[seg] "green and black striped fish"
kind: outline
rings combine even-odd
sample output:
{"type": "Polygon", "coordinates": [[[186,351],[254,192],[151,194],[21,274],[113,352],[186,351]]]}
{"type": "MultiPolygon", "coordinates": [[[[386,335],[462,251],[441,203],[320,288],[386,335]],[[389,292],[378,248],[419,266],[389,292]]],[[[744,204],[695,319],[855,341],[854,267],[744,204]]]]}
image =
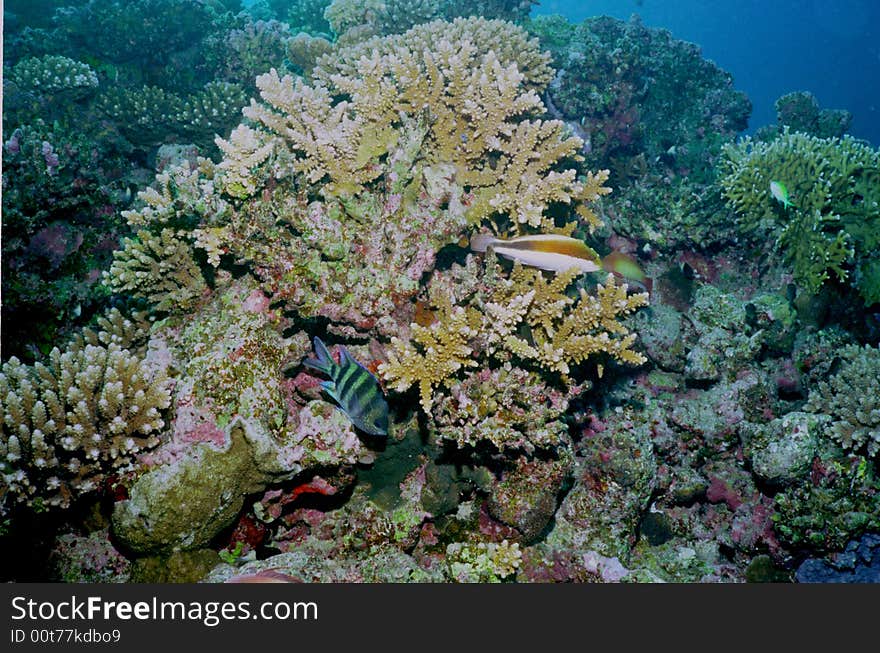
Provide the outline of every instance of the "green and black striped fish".
{"type": "Polygon", "coordinates": [[[344,346],[340,346],[340,364],[335,362],[323,342],[316,336],[314,340],[314,347],[317,358],[308,358],[303,361],[304,366],[317,370],[331,378],[327,381],[323,381],[320,385],[337,403],[340,408],[357,428],[371,435],[387,435],[389,422],[389,409],[377,379],[362,365],[355,360],[344,346]]]}

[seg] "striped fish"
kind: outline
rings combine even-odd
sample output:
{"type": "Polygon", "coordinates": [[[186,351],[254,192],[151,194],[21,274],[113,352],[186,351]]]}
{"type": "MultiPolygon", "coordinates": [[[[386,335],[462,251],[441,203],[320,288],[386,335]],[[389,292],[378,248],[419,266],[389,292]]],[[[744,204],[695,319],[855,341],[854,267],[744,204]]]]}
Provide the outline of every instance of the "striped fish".
{"type": "Polygon", "coordinates": [[[603,268],[599,255],[579,239],[553,234],[542,234],[522,236],[507,240],[500,239],[485,233],[477,233],[471,238],[470,247],[474,252],[485,252],[490,246],[497,255],[520,262],[526,265],[549,271],[561,272],[575,267],[584,272],[594,272],[603,268]]]}
{"type": "Polygon", "coordinates": [[[320,384],[327,394],[335,400],[340,408],[348,417],[355,427],[371,435],[387,435],[389,422],[388,406],[377,380],[369,371],[354,359],[345,347],[340,346],[340,362],[336,364],[323,342],[317,336],[313,339],[316,358],[308,358],[303,361],[304,365],[320,372],[331,379],[320,384]]]}

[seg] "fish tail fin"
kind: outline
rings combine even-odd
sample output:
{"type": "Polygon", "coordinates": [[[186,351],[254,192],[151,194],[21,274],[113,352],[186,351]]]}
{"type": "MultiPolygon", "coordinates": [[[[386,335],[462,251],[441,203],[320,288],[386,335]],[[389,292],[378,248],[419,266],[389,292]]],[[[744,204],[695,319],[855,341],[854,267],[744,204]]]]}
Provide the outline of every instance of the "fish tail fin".
{"type": "Polygon", "coordinates": [[[330,374],[335,364],[327,348],[320,338],[315,335],[314,342],[314,348],[317,358],[307,358],[303,361],[303,365],[328,375],[330,374]]]}
{"type": "Polygon", "coordinates": [[[489,246],[495,242],[495,238],[491,233],[479,232],[470,237],[470,247],[473,252],[485,252],[489,246]]]}
{"type": "Polygon", "coordinates": [[[643,284],[647,277],[641,269],[636,259],[629,255],[618,251],[613,251],[601,260],[602,267],[605,271],[617,274],[628,280],[638,281],[643,284]]]}

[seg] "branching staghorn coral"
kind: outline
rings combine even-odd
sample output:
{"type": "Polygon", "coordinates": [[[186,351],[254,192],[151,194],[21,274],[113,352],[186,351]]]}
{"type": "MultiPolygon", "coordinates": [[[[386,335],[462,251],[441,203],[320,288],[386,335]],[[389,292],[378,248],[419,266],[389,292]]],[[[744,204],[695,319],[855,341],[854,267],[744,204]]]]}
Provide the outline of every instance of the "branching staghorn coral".
{"type": "Polygon", "coordinates": [[[475,310],[456,307],[444,315],[444,319],[426,327],[414,323],[411,327],[412,334],[411,341],[405,341],[398,338],[392,338],[392,348],[388,353],[388,361],[381,364],[379,370],[386,380],[392,383],[398,391],[406,391],[411,385],[419,384],[421,403],[426,412],[430,410],[435,387],[445,382],[463,367],[473,367],[477,365],[470,342],[478,335],[483,317],[475,310]]]}
{"type": "MultiPolygon", "coordinates": [[[[193,230],[207,214],[216,218],[229,212],[231,206],[214,191],[213,179],[214,165],[202,158],[198,168],[192,170],[186,165],[172,167],[157,176],[156,185],[140,193],[143,207],[123,213],[130,226],[137,230],[135,238],[125,238],[122,250],[114,252],[114,261],[109,271],[104,273],[104,281],[115,292],[128,293],[148,301],[159,311],[185,310],[208,288],[195,257],[194,243],[199,234],[193,230]]],[[[210,239],[205,238],[200,241],[211,259],[220,255],[211,245],[210,239]]]]}
{"type": "Polygon", "coordinates": [[[496,304],[511,307],[525,301],[526,307],[522,320],[529,327],[530,341],[519,337],[509,326],[499,327],[500,321],[495,319],[496,336],[504,349],[521,358],[533,360],[546,370],[568,375],[571,365],[580,363],[596,353],[606,353],[619,362],[638,365],[645,362],[645,357],[631,349],[636,336],[628,331],[618,319],[649,303],[647,293],[627,294],[627,286],[616,282],[613,275],[608,275],[604,285],[598,283],[595,295],[590,294],[582,287],[578,289],[578,300],[572,299],[564,291],[578,276],[576,269],[560,273],[548,281],[541,271],[516,264],[508,280],[500,285],[492,296],[496,304]]]}
{"type": "Polygon", "coordinates": [[[504,362],[518,359],[525,365],[561,374],[567,380],[571,366],[583,362],[595,354],[606,354],[623,363],[642,364],[646,359],[632,348],[635,338],[618,319],[647,304],[647,293],[627,295],[627,285],[616,283],[611,274],[592,296],[581,287],[577,300],[564,292],[578,275],[576,270],[561,273],[548,280],[541,271],[515,264],[509,279],[503,277],[496,261],[489,259],[482,267],[471,255],[465,268],[452,266],[451,281],[436,273],[426,301],[434,312],[430,326],[411,325],[411,339],[392,338],[387,361],[380,365],[379,371],[396,390],[403,391],[416,384],[420,387],[421,404],[426,412],[430,412],[436,387],[454,382],[454,374],[461,368],[488,364],[491,359],[504,362]]]}
{"type": "Polygon", "coordinates": [[[53,349],[46,362],[27,367],[13,357],[3,365],[0,380],[2,432],[0,436],[0,468],[7,489],[0,502],[8,508],[17,503],[26,503],[36,510],[42,507],[66,507],[77,497],[98,488],[107,472],[126,469],[134,454],[157,444],[164,425],[161,412],[170,406],[170,391],[163,373],[126,348],[143,336],[141,316],[129,321],[117,311],[111,311],[100,323],[99,331],[87,329],[73,340],[64,352],[57,348],[53,349]]]}
{"type": "Polygon", "coordinates": [[[866,345],[862,347],[850,344],[839,351],[843,363],[838,372],[826,380],[820,380],[810,394],[806,409],[831,416],[831,422],[826,428],[827,434],[845,449],[854,451],[865,450],[872,457],[880,453],[880,349],[866,345]]]}
{"type": "Polygon", "coordinates": [[[796,281],[810,294],[815,294],[832,274],[840,280],[845,280],[856,268],[855,283],[867,305],[880,300],[880,287],[871,269],[880,240],[880,152],[850,137],[824,139],[786,130],[770,143],[755,142],[748,138],[737,144],[725,146],[721,184],[725,197],[739,215],[742,231],[761,237],[769,234],[776,239],[776,246],[793,268],[796,281]],[[793,206],[785,209],[770,193],[770,181],[779,181],[787,186],[793,206]]]}

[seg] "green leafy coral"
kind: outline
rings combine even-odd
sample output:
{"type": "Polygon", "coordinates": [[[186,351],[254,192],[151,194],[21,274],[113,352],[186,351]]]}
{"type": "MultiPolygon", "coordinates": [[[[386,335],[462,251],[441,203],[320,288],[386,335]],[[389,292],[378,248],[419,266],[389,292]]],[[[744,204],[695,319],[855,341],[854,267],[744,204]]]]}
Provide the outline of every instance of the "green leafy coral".
{"type": "Polygon", "coordinates": [[[725,146],[721,183],[726,200],[738,213],[741,230],[753,236],[775,238],[775,246],[793,268],[795,279],[808,293],[815,294],[830,277],[843,281],[851,278],[867,305],[880,301],[880,288],[877,284],[876,253],[880,244],[880,152],[850,137],[824,139],[786,130],[776,139],[767,143],[756,142],[748,138],[735,145],[725,146]],[[770,193],[770,181],[782,182],[788,189],[793,206],[785,208],[770,193]]]}

